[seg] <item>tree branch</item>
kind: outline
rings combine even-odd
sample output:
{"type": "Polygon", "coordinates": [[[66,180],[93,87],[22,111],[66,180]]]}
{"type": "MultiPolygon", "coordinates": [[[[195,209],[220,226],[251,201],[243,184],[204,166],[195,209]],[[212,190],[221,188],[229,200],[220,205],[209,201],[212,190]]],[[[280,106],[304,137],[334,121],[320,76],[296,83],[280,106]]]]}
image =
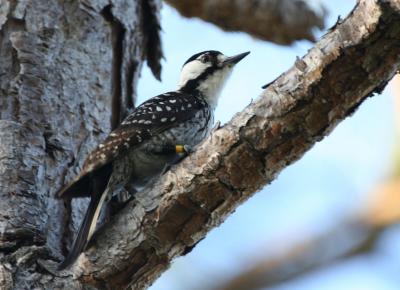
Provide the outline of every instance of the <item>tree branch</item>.
{"type": "Polygon", "coordinates": [[[323,29],[326,12],[321,4],[320,11],[315,8],[310,7],[309,2],[302,0],[243,0],[239,1],[229,0],[210,0],[204,1],[188,0],[184,1],[178,0],[164,0],[178,10],[184,17],[197,17],[214,24],[226,31],[243,31],[255,37],[280,44],[288,45],[297,40],[304,39],[315,41],[313,34],[313,29],[318,28],[323,29]]]}
{"type": "Polygon", "coordinates": [[[276,177],[281,170],[298,159],[317,142],[325,136],[342,120],[353,113],[364,100],[375,92],[379,93],[399,69],[400,45],[400,32],[398,25],[400,18],[400,3],[396,0],[362,0],[356,7],[349,17],[337,25],[314,46],[302,59],[298,59],[293,67],[268,86],[259,98],[231,120],[227,125],[216,131],[200,146],[196,152],[166,174],[151,187],[136,195],[136,199],[123,209],[98,237],[93,246],[80,258],[73,271],[77,278],[86,282],[112,288],[124,288],[130,285],[135,289],[141,289],[149,285],[166,269],[173,258],[188,252],[203,238],[209,230],[218,225],[241,203],[276,177]]]}

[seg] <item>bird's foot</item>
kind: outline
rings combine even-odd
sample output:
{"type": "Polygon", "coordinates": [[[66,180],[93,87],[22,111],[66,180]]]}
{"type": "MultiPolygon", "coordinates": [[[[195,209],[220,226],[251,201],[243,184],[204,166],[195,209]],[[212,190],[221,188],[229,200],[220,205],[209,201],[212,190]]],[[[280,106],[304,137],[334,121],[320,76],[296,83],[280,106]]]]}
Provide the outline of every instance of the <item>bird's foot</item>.
{"type": "Polygon", "coordinates": [[[177,164],[181,161],[191,153],[195,152],[194,151],[193,147],[189,145],[175,145],[175,153],[180,154],[182,154],[170,163],[166,165],[162,171],[161,175],[163,175],[168,171],[172,168],[171,167],[177,164]]]}
{"type": "Polygon", "coordinates": [[[108,214],[109,218],[110,218],[125,207],[130,201],[134,199],[134,194],[129,194],[131,193],[127,191],[123,191],[125,192],[122,192],[117,195],[113,196],[114,197],[110,200],[108,208],[108,214]]]}
{"type": "Polygon", "coordinates": [[[221,128],[221,122],[219,121],[217,121],[211,131],[211,133],[215,133],[214,132],[221,128]]]}
{"type": "Polygon", "coordinates": [[[193,148],[189,145],[181,144],[174,144],[176,145],[170,144],[161,144],[159,145],[149,144],[145,149],[147,153],[158,155],[175,154],[173,153],[180,154],[189,154],[193,152],[193,148]]]}
{"type": "Polygon", "coordinates": [[[178,153],[182,153],[187,155],[194,152],[193,147],[189,145],[175,145],[175,152],[178,153]]]}

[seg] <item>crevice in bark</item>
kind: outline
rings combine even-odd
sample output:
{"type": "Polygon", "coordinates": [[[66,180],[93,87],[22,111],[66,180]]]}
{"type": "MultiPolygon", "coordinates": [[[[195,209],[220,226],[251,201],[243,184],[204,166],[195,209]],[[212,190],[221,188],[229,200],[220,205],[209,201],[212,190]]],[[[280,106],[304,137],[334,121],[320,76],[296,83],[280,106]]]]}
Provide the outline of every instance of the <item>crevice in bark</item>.
{"type": "Polygon", "coordinates": [[[111,72],[112,76],[112,98],[111,105],[112,109],[111,116],[111,129],[115,129],[119,124],[123,115],[122,100],[122,76],[123,50],[123,45],[125,33],[125,29],[123,25],[112,13],[112,4],[105,6],[101,12],[102,15],[106,21],[110,22],[111,26],[112,46],[113,51],[112,54],[112,68],[111,72]]]}
{"type": "Polygon", "coordinates": [[[61,241],[60,240],[62,253],[65,257],[68,252],[68,247],[70,236],[74,234],[69,226],[69,225],[71,221],[72,208],[71,203],[70,201],[65,201],[63,202],[64,208],[64,212],[62,221],[64,230],[62,234],[61,241]]]}
{"type": "MultiPolygon", "coordinates": [[[[233,195],[238,194],[239,194],[239,189],[235,188],[234,186],[230,184],[229,180],[226,180],[226,178],[218,177],[218,180],[221,186],[222,186],[229,192],[233,195]]],[[[212,211],[213,211],[221,205],[224,201],[225,200],[221,200],[222,201],[218,203],[213,207],[209,209],[212,211]]]]}
{"type": "Polygon", "coordinates": [[[48,130],[47,130],[43,133],[43,137],[45,142],[45,151],[54,161],[56,158],[56,151],[63,151],[63,148],[59,140],[55,139],[53,133],[54,132],[50,129],[48,130]]]}
{"type": "MultiPolygon", "coordinates": [[[[12,62],[10,68],[9,75],[9,79],[14,81],[20,73],[21,69],[21,64],[19,58],[17,49],[13,46],[11,38],[14,33],[25,30],[25,20],[15,18],[8,14],[8,18],[3,26],[3,30],[0,30],[0,38],[5,38],[10,45],[11,60],[12,62]]],[[[19,122],[20,110],[20,100],[16,97],[11,97],[11,107],[10,111],[11,112],[9,119],[14,121],[19,122]]],[[[16,87],[15,89],[10,87],[15,86],[15,83],[11,82],[7,85],[9,85],[9,91],[17,91],[16,87]]]]}
{"type": "Polygon", "coordinates": [[[40,247],[46,245],[46,237],[40,234],[42,233],[33,229],[33,228],[29,230],[20,228],[16,231],[12,232],[7,232],[2,234],[0,242],[0,253],[7,255],[15,252],[22,247],[36,246],[40,247]]]}

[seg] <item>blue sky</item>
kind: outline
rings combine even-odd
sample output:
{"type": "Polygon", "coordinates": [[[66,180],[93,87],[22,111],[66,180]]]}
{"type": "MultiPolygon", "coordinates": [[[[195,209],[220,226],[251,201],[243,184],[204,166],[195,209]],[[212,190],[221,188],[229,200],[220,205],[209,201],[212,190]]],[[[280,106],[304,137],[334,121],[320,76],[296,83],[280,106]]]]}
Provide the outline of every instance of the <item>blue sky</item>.
{"type": "MultiPolygon", "coordinates": [[[[393,149],[394,117],[391,94],[387,90],[381,95],[368,99],[354,115],[343,122],[326,138],[317,144],[299,161],[285,169],[275,181],[238,208],[221,226],[215,229],[186,256],[175,260],[172,266],[150,289],[155,290],[198,290],[231,276],[252,264],[257,257],[270,256],[295,242],[325,231],[358,210],[369,190],[387,175],[393,149]]],[[[289,47],[281,46],[257,40],[242,33],[226,33],[214,26],[196,19],[185,19],[172,9],[165,5],[162,11],[163,43],[166,60],[163,64],[162,82],[157,82],[145,66],[139,84],[139,103],[159,93],[176,89],[180,67],[187,58],[199,51],[212,49],[219,50],[227,55],[231,55],[250,50],[251,54],[238,65],[223,92],[216,113],[216,119],[225,122],[242,109],[261,93],[261,86],[271,81],[292,66],[297,56],[303,56],[313,44],[303,40],[289,47]]],[[[393,274],[394,269],[400,268],[398,263],[389,263],[381,257],[366,257],[358,258],[332,267],[272,289],[280,290],[337,289],[390,290],[399,288],[400,279],[393,274]]],[[[340,0],[336,1],[324,1],[330,13],[327,28],[334,24],[338,15],[345,17],[354,5],[356,1],[340,0]]],[[[388,234],[387,243],[382,245],[382,251],[392,247],[394,240],[399,241],[399,234],[395,231],[388,234]]]]}

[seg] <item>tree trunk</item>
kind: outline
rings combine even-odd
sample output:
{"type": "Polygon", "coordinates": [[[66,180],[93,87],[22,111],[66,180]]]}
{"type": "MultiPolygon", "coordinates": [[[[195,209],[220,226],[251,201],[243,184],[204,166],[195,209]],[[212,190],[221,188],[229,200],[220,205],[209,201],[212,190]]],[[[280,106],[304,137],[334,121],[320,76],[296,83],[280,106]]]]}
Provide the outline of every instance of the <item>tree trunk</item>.
{"type": "Polygon", "coordinates": [[[134,102],[136,84],[143,60],[147,59],[155,74],[160,77],[160,49],[158,33],[158,1],[146,1],[56,0],[52,1],[42,0],[28,1],[0,0],[0,229],[0,289],[82,289],[83,283],[69,277],[59,278],[45,271],[36,263],[38,259],[60,259],[71,241],[72,232],[79,225],[82,214],[83,203],[79,201],[69,205],[53,199],[54,192],[75,175],[82,164],[87,153],[117,124],[134,102]]]}

